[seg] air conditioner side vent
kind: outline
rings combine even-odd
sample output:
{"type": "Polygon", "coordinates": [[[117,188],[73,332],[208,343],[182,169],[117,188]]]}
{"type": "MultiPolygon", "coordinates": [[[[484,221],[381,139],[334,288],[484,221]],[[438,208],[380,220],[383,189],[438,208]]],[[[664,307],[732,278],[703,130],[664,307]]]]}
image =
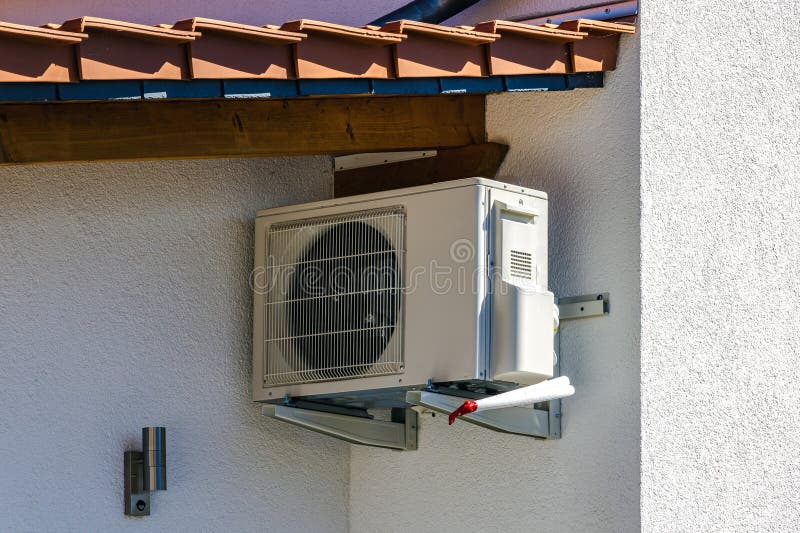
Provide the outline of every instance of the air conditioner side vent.
{"type": "Polygon", "coordinates": [[[510,252],[510,275],[526,279],[533,279],[533,257],[531,253],[513,249],[510,252]]]}

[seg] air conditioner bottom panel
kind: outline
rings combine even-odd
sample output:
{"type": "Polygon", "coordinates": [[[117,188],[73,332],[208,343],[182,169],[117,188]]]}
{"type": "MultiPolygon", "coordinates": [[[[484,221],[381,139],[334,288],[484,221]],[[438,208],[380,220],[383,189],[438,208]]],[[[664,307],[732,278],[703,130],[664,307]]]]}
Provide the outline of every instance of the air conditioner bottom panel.
{"type": "MultiPolygon", "coordinates": [[[[405,408],[411,406],[405,400],[407,391],[426,390],[428,386],[427,382],[413,385],[372,390],[351,391],[344,393],[311,395],[288,398],[288,402],[309,402],[313,404],[318,404],[321,410],[325,410],[325,406],[355,409],[376,409],[405,408]]],[[[432,384],[434,389],[445,394],[472,399],[477,399],[509,391],[519,387],[517,384],[508,382],[476,380],[465,380],[432,384]]],[[[287,398],[277,398],[264,403],[281,404],[286,403],[287,398]]],[[[303,403],[307,409],[309,404],[303,403]]]]}

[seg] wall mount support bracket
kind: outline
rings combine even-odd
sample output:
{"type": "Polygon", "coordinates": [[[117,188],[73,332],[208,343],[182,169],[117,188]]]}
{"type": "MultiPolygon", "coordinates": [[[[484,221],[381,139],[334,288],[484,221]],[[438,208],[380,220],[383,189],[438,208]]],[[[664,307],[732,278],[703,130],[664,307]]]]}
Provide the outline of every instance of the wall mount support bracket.
{"type": "Polygon", "coordinates": [[[610,298],[608,292],[571,297],[559,298],[558,303],[560,319],[561,321],[602,316],[609,314],[610,306],[610,298]]]}
{"type": "Polygon", "coordinates": [[[281,405],[262,405],[262,415],[287,422],[307,429],[356,444],[400,450],[417,450],[418,419],[417,414],[413,409],[403,409],[402,421],[391,421],[377,420],[335,413],[305,409],[281,405]]]}

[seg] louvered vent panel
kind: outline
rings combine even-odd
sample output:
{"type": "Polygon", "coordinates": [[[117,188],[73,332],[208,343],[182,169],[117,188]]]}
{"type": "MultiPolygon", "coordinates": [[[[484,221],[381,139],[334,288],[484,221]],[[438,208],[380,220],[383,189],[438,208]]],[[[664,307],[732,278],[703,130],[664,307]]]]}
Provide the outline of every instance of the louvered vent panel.
{"type": "Polygon", "coordinates": [[[530,253],[512,249],[510,252],[510,271],[511,275],[527,279],[533,279],[533,273],[532,254],[530,253]]]}
{"type": "Polygon", "coordinates": [[[265,299],[265,386],[337,380],[402,372],[402,318],[405,242],[405,215],[401,207],[271,225],[267,234],[267,278],[269,286],[265,299]]]}

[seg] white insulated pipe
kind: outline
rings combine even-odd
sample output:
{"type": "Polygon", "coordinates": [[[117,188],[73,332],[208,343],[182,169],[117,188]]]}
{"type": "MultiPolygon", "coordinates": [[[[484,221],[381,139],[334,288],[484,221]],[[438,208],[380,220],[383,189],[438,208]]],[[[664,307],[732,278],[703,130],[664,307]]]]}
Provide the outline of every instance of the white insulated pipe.
{"type": "Polygon", "coordinates": [[[567,397],[574,394],[575,390],[566,376],[562,376],[533,385],[517,389],[504,393],[477,400],[468,400],[449,415],[449,424],[453,423],[457,417],[480,410],[486,410],[510,407],[518,407],[531,405],[542,402],[567,397]]]}

